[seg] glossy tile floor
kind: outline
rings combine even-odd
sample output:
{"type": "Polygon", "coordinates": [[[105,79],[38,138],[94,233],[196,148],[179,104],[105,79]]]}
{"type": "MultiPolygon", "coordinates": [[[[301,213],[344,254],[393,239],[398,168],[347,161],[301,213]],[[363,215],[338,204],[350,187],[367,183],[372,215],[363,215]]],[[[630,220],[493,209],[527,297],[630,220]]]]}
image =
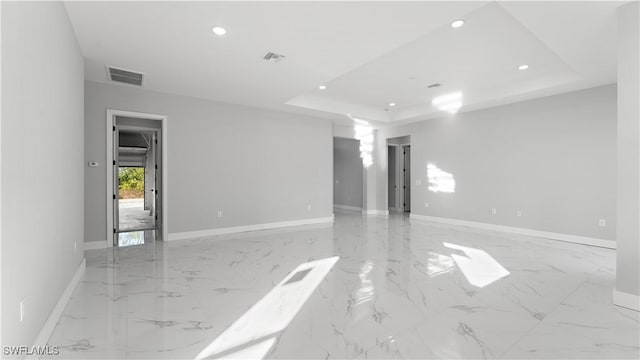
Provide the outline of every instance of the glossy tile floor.
{"type": "Polygon", "coordinates": [[[121,247],[131,246],[138,245],[142,245],[146,243],[153,243],[156,238],[156,230],[143,230],[139,231],[118,232],[118,246],[121,247]]]}
{"type": "MultiPolygon", "coordinates": [[[[265,319],[279,319],[284,306],[263,311],[265,318],[250,309],[301,264],[334,256],[340,257],[290,322],[277,332],[266,358],[386,358],[639,358],[639,313],[611,305],[615,274],[615,251],[523,236],[412,221],[400,214],[386,218],[337,213],[335,226],[313,226],[230,235],[223,237],[163,243],[153,242],[138,246],[87,252],[86,275],[75,291],[48,344],[61,347],[61,358],[172,358],[193,359],[245,313],[253,313],[244,334],[272,324],[265,319]]],[[[249,348],[260,341],[246,343],[249,348]]]]}

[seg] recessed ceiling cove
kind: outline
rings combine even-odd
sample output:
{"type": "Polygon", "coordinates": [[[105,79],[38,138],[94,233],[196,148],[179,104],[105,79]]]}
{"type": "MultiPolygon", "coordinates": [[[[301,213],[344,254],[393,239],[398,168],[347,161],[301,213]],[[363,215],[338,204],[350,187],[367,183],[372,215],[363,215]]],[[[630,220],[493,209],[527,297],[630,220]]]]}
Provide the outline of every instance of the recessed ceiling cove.
{"type": "MultiPolygon", "coordinates": [[[[322,93],[310,92],[291,99],[288,103],[293,106],[301,106],[329,112],[344,112],[350,103],[354,107],[348,111],[358,115],[358,108],[369,109],[361,116],[373,120],[389,122],[443,116],[448,112],[432,104],[433,99],[452,93],[465,93],[461,110],[481,108],[483,104],[495,104],[512,99],[518,100],[550,92],[590,85],[589,80],[566,62],[498,3],[489,3],[465,15],[465,27],[453,28],[448,24],[443,25],[422,37],[388,53],[329,82],[330,92],[322,93]],[[385,108],[390,98],[402,105],[388,112],[378,111],[385,108]],[[533,64],[527,72],[517,71],[519,65],[524,63],[533,64]],[[442,85],[434,87],[434,82],[442,85]]],[[[614,82],[616,77],[601,78],[603,83],[614,82]]]]}
{"type": "Polygon", "coordinates": [[[143,89],[264,108],[344,120],[348,114],[377,123],[393,123],[450,115],[432,104],[434,97],[457,92],[464,94],[459,112],[616,82],[616,9],[622,2],[283,2],[259,2],[65,2],[66,8],[85,59],[85,74],[88,81],[110,83],[104,68],[108,64],[145,73],[143,89]],[[263,60],[266,52],[287,55],[277,64],[263,60]],[[222,24],[229,31],[223,37],[215,35],[211,29],[222,24]],[[464,26],[453,28],[451,22],[464,19],[464,26]],[[517,69],[522,63],[530,66],[525,72],[517,69]]]}

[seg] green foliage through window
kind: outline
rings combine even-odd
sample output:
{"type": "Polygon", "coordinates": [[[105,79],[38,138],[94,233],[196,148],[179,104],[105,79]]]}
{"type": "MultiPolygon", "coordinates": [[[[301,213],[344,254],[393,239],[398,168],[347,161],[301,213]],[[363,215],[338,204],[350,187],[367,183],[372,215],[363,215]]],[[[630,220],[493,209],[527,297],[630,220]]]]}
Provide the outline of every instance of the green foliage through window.
{"type": "Polygon", "coordinates": [[[139,198],[144,197],[144,167],[119,167],[119,186],[120,198],[139,198]]]}

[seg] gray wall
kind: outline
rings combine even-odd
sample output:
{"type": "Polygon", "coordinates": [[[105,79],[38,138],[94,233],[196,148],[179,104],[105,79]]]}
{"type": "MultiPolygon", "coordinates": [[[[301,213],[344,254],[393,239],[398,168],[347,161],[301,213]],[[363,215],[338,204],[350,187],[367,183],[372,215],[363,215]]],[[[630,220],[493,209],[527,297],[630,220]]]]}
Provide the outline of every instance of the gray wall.
{"type": "MultiPolygon", "coordinates": [[[[328,217],[332,215],[332,126],[330,121],[308,117],[144,90],[130,87],[90,82],[85,83],[85,159],[106,162],[105,117],[106,109],[114,109],[166,115],[168,119],[166,136],[168,153],[168,230],[169,234],[245,225],[328,217]],[[223,211],[223,218],[216,217],[219,210],[223,211]]],[[[85,241],[105,241],[106,232],[106,168],[85,168],[85,241]]]]}
{"type": "Polygon", "coordinates": [[[2,2],[2,156],[1,160],[2,174],[2,344],[31,346],[43,325],[83,259],[83,134],[83,59],[65,10],[61,3],[2,2]],[[19,322],[19,302],[25,298],[25,322],[19,322]]]}
{"type": "Polygon", "coordinates": [[[617,270],[617,278],[616,289],[636,296],[640,295],[640,263],[639,259],[640,249],[640,114],[639,67],[640,59],[639,36],[640,6],[638,2],[634,2],[618,9],[618,150],[618,202],[617,206],[618,218],[617,229],[618,233],[617,270]]]}
{"type": "Polygon", "coordinates": [[[391,138],[387,140],[388,145],[389,144],[393,144],[400,145],[410,144],[410,136],[400,136],[402,137],[391,138]]]}
{"type": "Polygon", "coordinates": [[[334,144],[333,154],[334,166],[333,170],[334,180],[334,194],[333,198],[334,204],[362,208],[363,184],[363,166],[359,151],[359,140],[334,137],[334,144]]]}
{"type": "MultiPolygon", "coordinates": [[[[616,85],[600,87],[533,100],[416,123],[380,131],[377,141],[377,149],[386,149],[386,138],[411,135],[412,160],[412,213],[416,214],[504,225],[611,240],[615,240],[616,207],[616,85]],[[427,166],[430,162],[453,175],[456,183],[455,193],[435,193],[428,190],[427,166]],[[607,220],[607,227],[599,227],[597,221],[602,218],[607,220]],[[491,208],[497,208],[497,215],[491,215],[491,208]],[[516,210],[522,210],[522,217],[516,217],[516,210]]],[[[382,162],[378,168],[378,204],[387,204],[387,173],[384,164],[386,155],[377,158],[382,162]]]]}

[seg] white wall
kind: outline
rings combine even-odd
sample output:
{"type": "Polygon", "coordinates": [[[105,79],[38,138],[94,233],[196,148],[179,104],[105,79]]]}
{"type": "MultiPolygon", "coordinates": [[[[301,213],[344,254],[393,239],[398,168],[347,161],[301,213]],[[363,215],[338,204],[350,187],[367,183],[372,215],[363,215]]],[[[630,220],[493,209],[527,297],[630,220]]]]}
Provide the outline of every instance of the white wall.
{"type": "Polygon", "coordinates": [[[334,176],[334,204],[352,207],[362,208],[363,186],[363,167],[359,149],[360,144],[358,140],[341,138],[335,137],[334,142],[333,156],[334,162],[333,174],[334,176]]]}
{"type": "Polygon", "coordinates": [[[333,136],[336,137],[344,138],[349,139],[355,139],[355,134],[354,127],[352,126],[333,124],[333,136]]]}
{"type": "Polygon", "coordinates": [[[638,310],[638,297],[640,293],[640,163],[640,96],[639,85],[640,77],[639,66],[640,38],[639,34],[640,6],[638,2],[634,2],[618,9],[618,154],[618,202],[617,206],[618,218],[617,229],[618,233],[617,270],[616,290],[636,296],[635,305],[638,310]]]}
{"type": "MultiPolygon", "coordinates": [[[[168,153],[168,234],[277,222],[330,217],[332,213],[332,121],[188,97],[148,91],[131,87],[91,82],[85,82],[85,160],[106,162],[106,133],[105,117],[106,109],[112,109],[168,115],[167,145],[168,153]],[[216,217],[219,210],[223,211],[223,218],[216,217]]],[[[85,169],[85,215],[86,241],[104,241],[106,234],[106,168],[101,167],[85,169]]]]}
{"type": "Polygon", "coordinates": [[[2,180],[2,342],[4,346],[32,345],[46,320],[83,260],[83,138],[84,134],[83,111],[83,59],[65,10],[61,3],[2,2],[2,180]],[[19,319],[19,302],[25,298],[25,320],[21,323],[19,319]]]}
{"type": "MultiPolygon", "coordinates": [[[[412,214],[432,216],[495,224],[611,240],[615,240],[616,207],[616,89],[615,84],[601,87],[450,116],[378,131],[377,149],[386,149],[386,139],[411,134],[412,202],[412,214]],[[456,183],[455,193],[436,193],[428,190],[427,166],[431,163],[453,175],[456,183]],[[599,219],[607,219],[607,227],[598,227],[599,219]],[[491,208],[497,208],[497,215],[491,215],[491,208]],[[517,209],[522,211],[521,218],[516,216],[517,209]]],[[[377,170],[378,192],[376,200],[382,209],[386,208],[387,190],[386,156],[379,156],[377,170]]]]}

